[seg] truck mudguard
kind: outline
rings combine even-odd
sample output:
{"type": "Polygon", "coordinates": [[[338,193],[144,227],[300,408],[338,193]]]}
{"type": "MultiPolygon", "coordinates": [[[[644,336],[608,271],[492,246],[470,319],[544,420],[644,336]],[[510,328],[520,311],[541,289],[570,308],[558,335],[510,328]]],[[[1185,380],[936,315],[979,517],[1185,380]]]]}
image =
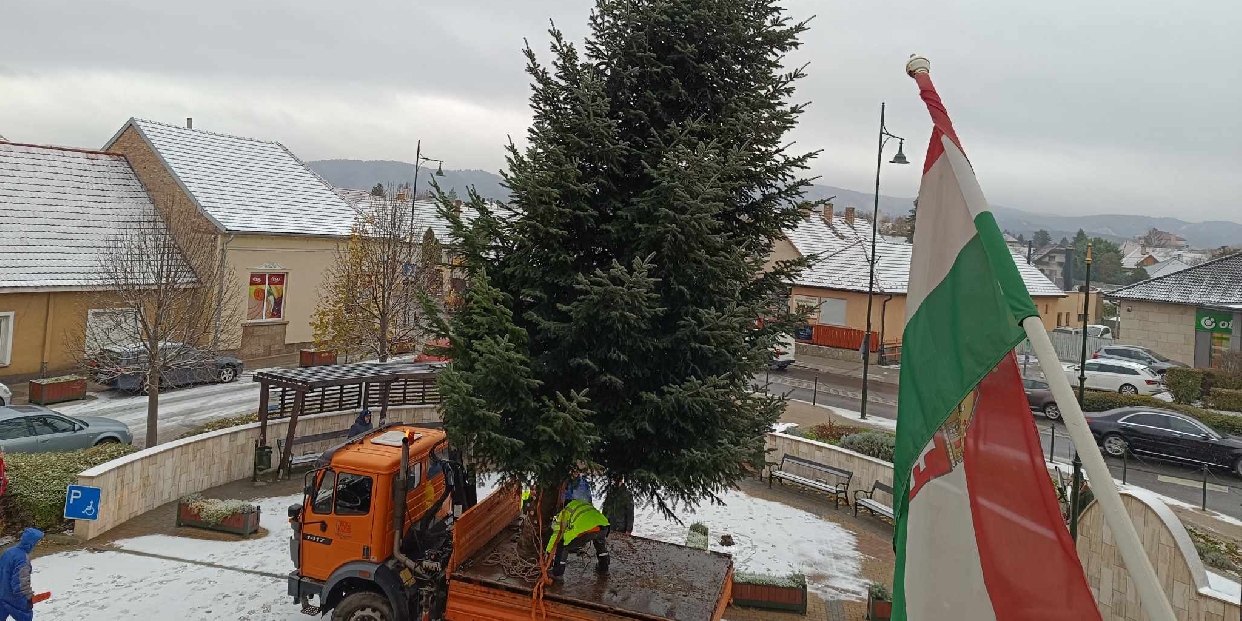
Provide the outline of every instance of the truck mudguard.
{"type": "Polygon", "coordinates": [[[343,580],[354,578],[373,583],[380,588],[389,601],[397,620],[403,621],[411,618],[400,577],[392,570],[385,565],[364,561],[354,561],[342,565],[329,576],[321,595],[322,609],[327,610],[333,608],[342,600],[340,593],[333,593],[334,588],[343,580]]]}

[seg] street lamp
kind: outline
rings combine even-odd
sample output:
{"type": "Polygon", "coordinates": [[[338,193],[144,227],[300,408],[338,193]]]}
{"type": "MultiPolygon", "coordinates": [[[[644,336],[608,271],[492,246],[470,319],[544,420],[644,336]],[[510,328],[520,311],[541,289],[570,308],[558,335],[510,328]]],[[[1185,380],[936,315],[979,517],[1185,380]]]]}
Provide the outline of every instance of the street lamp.
{"type": "Polygon", "coordinates": [[[428,163],[433,162],[437,162],[437,169],[433,176],[443,177],[444,175],[442,168],[443,160],[424,156],[421,155],[421,139],[416,143],[415,172],[411,194],[410,233],[413,237],[413,234],[415,216],[414,203],[416,199],[418,179],[421,166],[424,162],[428,163]]]}
{"type": "Polygon", "coordinates": [[[883,151],[888,139],[899,139],[899,150],[889,163],[896,164],[910,164],[903,152],[904,138],[891,134],[885,126],[885,103],[882,101],[877,154],[877,166],[872,224],[871,247],[869,258],[869,278],[866,319],[866,329],[864,334],[862,351],[863,363],[860,418],[865,420],[867,409],[870,342],[872,330],[872,316],[876,258],[876,239],[878,235],[878,207],[880,191],[880,176],[883,159],[883,151]]]}

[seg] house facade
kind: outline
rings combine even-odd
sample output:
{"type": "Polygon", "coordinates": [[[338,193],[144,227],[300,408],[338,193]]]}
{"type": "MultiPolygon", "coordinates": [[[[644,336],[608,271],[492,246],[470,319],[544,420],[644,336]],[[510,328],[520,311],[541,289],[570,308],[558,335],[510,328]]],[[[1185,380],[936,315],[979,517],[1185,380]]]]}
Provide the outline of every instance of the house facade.
{"type": "MultiPolygon", "coordinates": [[[[775,245],[770,262],[818,254],[820,260],[801,274],[791,290],[790,308],[806,317],[809,324],[837,326],[860,330],[866,329],[871,245],[871,225],[849,208],[837,215],[829,204],[822,211],[812,213],[775,245]]],[[[875,279],[871,301],[872,330],[879,333],[881,343],[900,341],[906,317],[906,300],[912,244],[878,239],[876,243],[875,279]]],[[[1046,326],[1055,329],[1057,313],[1062,312],[1066,295],[1037,269],[1015,254],[1015,262],[1046,326]]]]}
{"type": "Polygon", "coordinates": [[[0,246],[0,378],[12,381],[73,371],[86,355],[87,331],[103,322],[94,321],[104,314],[118,312],[108,294],[108,283],[101,270],[110,242],[119,238],[130,224],[157,220],[155,206],[125,157],[120,153],[0,142],[0,239],[5,240],[0,246]]]}
{"type": "Polygon", "coordinates": [[[1126,341],[1150,348],[1170,358],[1198,367],[1217,367],[1226,353],[1242,351],[1242,333],[1234,333],[1242,317],[1242,252],[1203,263],[1114,290],[1105,296],[1117,304],[1122,334],[1126,341]]]}

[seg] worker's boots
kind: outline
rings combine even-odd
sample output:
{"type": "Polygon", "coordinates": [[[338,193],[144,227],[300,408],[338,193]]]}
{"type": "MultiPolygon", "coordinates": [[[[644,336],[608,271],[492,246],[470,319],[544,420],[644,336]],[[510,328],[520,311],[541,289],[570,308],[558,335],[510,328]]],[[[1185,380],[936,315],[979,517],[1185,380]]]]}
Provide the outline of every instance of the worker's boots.
{"type": "Polygon", "coordinates": [[[597,564],[596,571],[600,574],[605,574],[609,573],[610,557],[608,552],[605,552],[597,554],[597,564]]]}

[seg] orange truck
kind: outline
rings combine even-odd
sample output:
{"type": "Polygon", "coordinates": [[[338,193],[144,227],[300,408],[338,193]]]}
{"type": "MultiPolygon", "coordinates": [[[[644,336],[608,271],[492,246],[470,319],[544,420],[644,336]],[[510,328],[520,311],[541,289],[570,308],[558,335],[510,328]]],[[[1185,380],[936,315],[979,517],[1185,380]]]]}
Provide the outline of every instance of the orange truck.
{"type": "MultiPolygon", "coordinates": [[[[292,572],[288,576],[288,592],[308,615],[332,614],[333,621],[524,621],[531,618],[534,584],[502,559],[517,559],[521,502],[518,490],[501,488],[479,503],[441,429],[394,424],[354,438],[325,452],[306,478],[304,502],[290,506],[292,572]]],[[[545,588],[539,605],[549,621],[634,620],[718,621],[731,599],[732,557],[638,537],[615,535],[609,538],[611,573],[597,576],[593,562],[571,558],[565,577],[545,588]]]]}

